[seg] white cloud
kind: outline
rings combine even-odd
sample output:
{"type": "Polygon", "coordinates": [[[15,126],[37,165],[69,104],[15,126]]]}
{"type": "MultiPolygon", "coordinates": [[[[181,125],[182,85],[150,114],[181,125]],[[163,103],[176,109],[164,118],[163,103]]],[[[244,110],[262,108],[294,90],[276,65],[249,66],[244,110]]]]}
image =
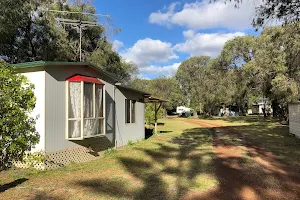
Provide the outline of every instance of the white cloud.
{"type": "Polygon", "coordinates": [[[114,40],[112,44],[113,46],[112,47],[114,51],[120,51],[118,50],[124,46],[124,43],[118,40],[114,40]]]}
{"type": "Polygon", "coordinates": [[[170,77],[174,75],[177,71],[177,70],[181,63],[174,63],[174,64],[166,66],[156,66],[152,65],[145,67],[139,69],[141,74],[142,74],[142,77],[147,78],[148,78],[150,74],[150,76],[156,76],[154,77],[163,76],[170,77]]]}
{"type": "Polygon", "coordinates": [[[178,57],[174,52],[172,48],[172,44],[171,43],[163,42],[159,40],[155,40],[148,38],[142,40],[138,40],[132,47],[125,50],[125,51],[121,52],[122,57],[123,57],[127,60],[132,61],[138,65],[139,66],[146,66],[151,64],[152,63],[164,63],[169,61],[170,60],[178,58],[178,57]]]}
{"type": "Polygon", "coordinates": [[[172,24],[168,22],[170,22],[172,17],[175,13],[174,13],[176,6],[180,5],[180,3],[178,2],[172,2],[168,8],[165,7],[163,10],[167,11],[166,12],[158,11],[154,13],[151,13],[149,17],[149,21],[150,23],[154,23],[162,25],[168,25],[172,24]]]}
{"type": "Polygon", "coordinates": [[[192,38],[195,34],[195,32],[194,31],[190,29],[191,30],[183,31],[183,34],[186,39],[187,38],[192,38]]]}
{"type": "Polygon", "coordinates": [[[174,24],[192,29],[200,29],[221,28],[225,28],[239,30],[243,30],[251,27],[252,20],[255,15],[255,8],[261,0],[254,1],[252,0],[246,0],[239,4],[239,8],[235,8],[235,4],[234,1],[225,3],[221,0],[211,3],[207,0],[203,0],[205,1],[190,3],[186,3],[180,11],[176,12],[174,10],[175,6],[172,3],[168,10],[164,12],[160,11],[155,12],[150,14],[149,18],[149,22],[161,25],[165,25],[170,26],[170,24],[174,24]]]}
{"type": "Polygon", "coordinates": [[[180,43],[174,46],[174,49],[179,52],[182,52],[190,54],[192,56],[206,55],[207,56],[215,57],[221,52],[223,45],[224,47],[225,42],[238,36],[243,36],[246,34],[242,32],[236,32],[234,33],[198,33],[196,34],[192,37],[187,38],[185,42],[184,43],[180,43]]]}

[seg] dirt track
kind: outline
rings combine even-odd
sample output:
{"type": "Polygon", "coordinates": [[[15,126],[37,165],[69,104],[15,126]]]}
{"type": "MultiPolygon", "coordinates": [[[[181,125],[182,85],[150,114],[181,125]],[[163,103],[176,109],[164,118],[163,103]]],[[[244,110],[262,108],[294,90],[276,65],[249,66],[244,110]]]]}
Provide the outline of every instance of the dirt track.
{"type": "Polygon", "coordinates": [[[198,124],[204,128],[210,128],[213,135],[213,145],[216,158],[214,162],[215,168],[215,175],[219,182],[218,187],[213,190],[206,193],[189,194],[185,199],[222,199],[226,200],[233,199],[242,200],[279,199],[300,199],[300,175],[298,169],[292,168],[284,165],[278,161],[276,157],[270,152],[266,152],[263,147],[256,144],[251,144],[244,137],[242,133],[237,132],[234,128],[225,126],[214,122],[210,122],[194,119],[196,120],[184,120],[187,122],[198,124]],[[238,144],[231,142],[236,139],[240,141],[238,144]]]}

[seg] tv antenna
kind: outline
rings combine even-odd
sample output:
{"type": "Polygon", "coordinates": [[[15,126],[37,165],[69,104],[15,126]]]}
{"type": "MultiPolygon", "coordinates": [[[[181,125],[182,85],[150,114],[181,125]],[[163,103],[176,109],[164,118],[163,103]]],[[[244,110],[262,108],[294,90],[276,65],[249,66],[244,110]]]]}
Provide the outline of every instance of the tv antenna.
{"type": "MultiPolygon", "coordinates": [[[[82,60],[82,30],[86,30],[89,27],[95,27],[100,26],[97,22],[89,21],[82,21],[80,16],[80,19],[78,20],[63,18],[57,18],[55,19],[59,21],[58,22],[65,25],[69,25],[73,28],[76,29],[79,34],[79,57],[80,63],[82,60]]],[[[67,11],[51,10],[47,10],[50,12],[58,13],[77,14],[83,15],[98,16],[103,16],[109,18],[110,18],[110,15],[94,14],[85,12],[67,11]]]]}

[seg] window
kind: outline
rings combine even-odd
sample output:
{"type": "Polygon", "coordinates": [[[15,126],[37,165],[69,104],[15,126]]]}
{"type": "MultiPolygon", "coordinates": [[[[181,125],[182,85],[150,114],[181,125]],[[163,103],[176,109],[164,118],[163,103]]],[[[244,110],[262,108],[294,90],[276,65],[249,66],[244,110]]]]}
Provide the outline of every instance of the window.
{"type": "Polygon", "coordinates": [[[135,109],[136,111],[135,107],[136,101],[132,100],[125,99],[125,122],[128,123],[135,123],[135,109]]]}
{"type": "Polygon", "coordinates": [[[136,101],[131,100],[131,123],[135,123],[135,105],[136,101]]]}
{"type": "Polygon", "coordinates": [[[68,102],[67,109],[67,124],[66,133],[67,139],[82,140],[82,139],[96,136],[104,134],[104,97],[104,84],[95,78],[87,77],[77,75],[72,77],[67,80],[67,98],[68,102]]]}

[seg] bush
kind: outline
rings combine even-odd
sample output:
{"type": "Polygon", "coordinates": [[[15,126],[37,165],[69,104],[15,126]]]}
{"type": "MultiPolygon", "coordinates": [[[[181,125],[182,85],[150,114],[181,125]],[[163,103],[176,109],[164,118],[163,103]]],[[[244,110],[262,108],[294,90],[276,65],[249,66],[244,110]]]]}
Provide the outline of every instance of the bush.
{"type": "Polygon", "coordinates": [[[33,146],[39,142],[39,136],[35,128],[35,119],[29,116],[29,113],[34,109],[36,100],[33,92],[34,86],[30,84],[25,76],[18,74],[7,64],[4,61],[0,60],[0,171],[11,166],[13,160],[21,160],[23,157],[26,151],[30,151],[33,146]]]}
{"type": "Polygon", "coordinates": [[[106,150],[105,149],[104,154],[106,156],[113,155],[117,153],[117,150],[113,148],[110,148],[106,150]]]}

